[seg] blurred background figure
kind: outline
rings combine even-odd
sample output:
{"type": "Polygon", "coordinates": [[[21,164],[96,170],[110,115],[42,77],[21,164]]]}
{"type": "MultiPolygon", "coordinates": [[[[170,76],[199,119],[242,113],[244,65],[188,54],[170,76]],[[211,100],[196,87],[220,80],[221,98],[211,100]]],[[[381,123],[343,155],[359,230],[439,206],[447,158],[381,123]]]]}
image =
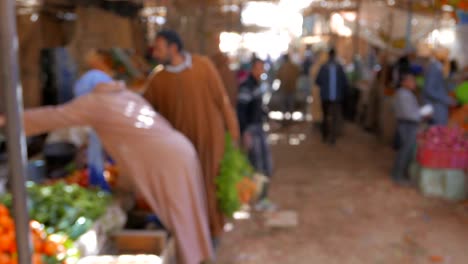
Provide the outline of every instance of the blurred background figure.
{"type": "Polygon", "coordinates": [[[304,59],[302,65],[302,75],[308,75],[312,66],[314,63],[314,54],[312,50],[312,46],[307,44],[306,49],[304,56],[304,59]]]}
{"type": "Polygon", "coordinates": [[[325,51],[321,51],[316,54],[316,59],[314,63],[310,69],[311,91],[312,99],[311,105],[311,109],[312,121],[315,126],[321,125],[323,121],[323,115],[322,102],[320,92],[320,88],[316,82],[318,75],[318,73],[322,65],[326,63],[328,59],[328,55],[325,51]]]}
{"type": "MultiPolygon", "coordinates": [[[[272,176],[273,172],[272,158],[270,148],[267,141],[267,136],[262,126],[266,120],[267,112],[263,103],[263,96],[268,91],[266,82],[262,80],[262,76],[265,72],[265,63],[259,59],[254,59],[252,63],[252,68],[247,80],[240,85],[238,103],[237,107],[240,127],[243,140],[243,147],[247,150],[249,159],[258,174],[260,173],[269,178],[272,176]]],[[[271,204],[268,200],[268,183],[265,183],[259,198],[259,203],[256,209],[263,210],[271,208],[271,204]]]]}
{"type": "Polygon", "coordinates": [[[280,91],[283,98],[283,112],[285,116],[285,120],[290,120],[295,109],[296,95],[297,82],[301,72],[299,67],[293,63],[288,53],[283,56],[283,63],[280,67],[277,73],[277,79],[281,81],[280,87],[280,91]]]}
{"type": "Polygon", "coordinates": [[[366,77],[365,66],[362,60],[360,55],[354,55],[350,67],[352,70],[348,73],[349,81],[349,89],[347,90],[346,99],[343,105],[343,116],[346,120],[351,121],[356,120],[358,113],[358,109],[359,99],[361,96],[362,84],[366,77]]]}
{"type": "Polygon", "coordinates": [[[314,56],[311,45],[307,45],[303,57],[301,65],[301,72],[299,77],[297,81],[295,107],[294,112],[299,108],[304,116],[308,113],[309,102],[308,100],[311,96],[311,85],[310,70],[314,62],[314,56]]]}
{"type": "MultiPolygon", "coordinates": [[[[237,83],[241,83],[247,80],[247,78],[248,78],[251,66],[250,62],[241,61],[239,69],[237,72],[236,76],[237,80],[237,83]]],[[[237,98],[236,99],[237,101],[237,98]]]]}
{"type": "Polygon", "coordinates": [[[402,77],[407,74],[411,72],[411,66],[410,57],[407,51],[406,53],[399,58],[393,67],[392,76],[393,87],[396,88],[400,87],[402,77]]]}
{"type": "Polygon", "coordinates": [[[336,59],[336,54],[335,49],[331,48],[329,52],[328,57],[328,61],[324,64],[321,67],[316,80],[316,84],[320,87],[320,93],[322,101],[323,116],[322,129],[322,140],[331,144],[335,144],[337,137],[340,124],[339,125],[343,103],[346,97],[348,86],[348,81],[342,66],[336,59]]]}

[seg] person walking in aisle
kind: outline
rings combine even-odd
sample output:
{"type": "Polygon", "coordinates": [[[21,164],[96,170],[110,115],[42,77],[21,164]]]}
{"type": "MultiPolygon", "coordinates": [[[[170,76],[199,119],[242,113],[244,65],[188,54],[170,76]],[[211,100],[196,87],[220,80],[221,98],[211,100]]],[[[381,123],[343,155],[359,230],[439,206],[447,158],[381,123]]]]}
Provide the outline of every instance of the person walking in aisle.
{"type": "Polygon", "coordinates": [[[192,142],[196,149],[202,165],[209,216],[210,229],[215,243],[223,232],[224,222],[224,217],[218,205],[215,180],[219,174],[220,164],[224,155],[225,145],[225,136],[228,131],[235,141],[239,140],[239,127],[234,108],[231,104],[222,81],[216,69],[209,58],[189,53],[184,50],[183,43],[180,37],[175,31],[163,30],[157,34],[154,44],[154,57],[165,67],[154,73],[147,82],[147,88],[143,95],[158,112],[167,119],[175,128],[181,132],[192,142]]]}
{"type": "Polygon", "coordinates": [[[320,87],[316,83],[319,71],[321,67],[328,59],[328,53],[324,51],[320,51],[316,54],[317,58],[310,70],[311,88],[312,103],[311,104],[311,111],[313,128],[320,128],[320,126],[323,122],[323,114],[322,103],[320,93],[320,87]]]}
{"type": "Polygon", "coordinates": [[[293,113],[295,109],[296,96],[297,86],[297,82],[301,72],[299,67],[292,62],[288,53],[283,56],[283,63],[280,67],[277,73],[277,79],[281,82],[279,90],[282,94],[283,98],[283,112],[286,118],[284,119],[291,119],[293,113]]]}
{"type": "Polygon", "coordinates": [[[340,117],[342,110],[342,106],[347,94],[348,86],[348,81],[343,68],[336,58],[336,53],[334,49],[330,49],[328,56],[328,61],[321,67],[317,76],[316,83],[320,88],[320,94],[322,102],[323,113],[322,132],[322,138],[324,142],[328,142],[332,145],[336,143],[339,127],[340,117]]]}

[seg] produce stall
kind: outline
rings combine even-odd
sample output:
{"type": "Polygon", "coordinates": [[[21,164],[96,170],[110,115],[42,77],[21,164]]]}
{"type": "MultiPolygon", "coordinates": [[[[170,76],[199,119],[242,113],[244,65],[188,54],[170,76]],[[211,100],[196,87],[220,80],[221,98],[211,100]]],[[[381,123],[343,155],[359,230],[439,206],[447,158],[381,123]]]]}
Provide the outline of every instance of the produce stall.
{"type": "MultiPolygon", "coordinates": [[[[160,248],[142,248],[137,254],[155,254],[163,259],[161,254],[166,254],[165,260],[173,259],[176,251],[167,249],[174,243],[166,230],[160,225],[153,225],[157,217],[146,211],[142,224],[134,225],[134,210],[141,210],[142,202],[135,204],[139,197],[124,196],[115,186],[120,174],[115,164],[107,163],[102,174],[111,191],[105,191],[92,184],[87,161],[86,141],[87,133],[79,133],[77,127],[67,131],[60,131],[51,134],[43,143],[42,151],[37,152],[30,160],[27,176],[28,209],[30,218],[39,224],[43,233],[48,237],[53,237],[58,241],[56,246],[61,248],[60,253],[50,256],[42,252],[41,246],[37,246],[36,255],[41,254],[42,263],[75,263],[84,258],[92,256],[129,253],[115,242],[121,240],[122,233],[136,231],[145,236],[154,232],[154,226],[159,235],[152,238],[162,242],[160,248]]],[[[11,185],[6,183],[6,188],[0,192],[0,204],[11,211],[12,195],[4,192],[11,185]]],[[[14,248],[9,248],[6,257],[14,262],[16,256],[14,248]]],[[[16,237],[10,231],[6,234],[14,245],[16,237]]],[[[9,174],[7,169],[4,174],[9,174]]]]}
{"type": "MultiPolygon", "coordinates": [[[[156,217],[150,211],[145,211],[141,223],[135,224],[134,210],[141,210],[141,204],[126,206],[127,198],[114,193],[106,192],[89,184],[89,176],[86,170],[76,170],[68,176],[58,179],[44,179],[37,183],[29,181],[27,185],[29,215],[34,224],[33,235],[36,229],[41,232],[41,241],[35,239],[35,263],[63,263],[70,264],[86,261],[83,263],[102,263],[100,262],[90,262],[93,256],[112,256],[119,261],[114,263],[128,263],[117,257],[121,254],[153,254],[161,259],[169,260],[175,258],[174,242],[167,231],[163,229],[162,225],[154,225],[156,217]],[[148,244],[131,243],[133,251],[125,247],[129,234],[133,234],[133,239],[149,237],[153,244],[158,243],[158,247],[152,247],[148,244]],[[131,212],[126,213],[125,208],[132,208],[131,212]],[[51,250],[52,245],[56,250],[51,250]]],[[[0,253],[9,261],[15,261],[17,254],[15,243],[15,234],[12,230],[12,221],[7,219],[11,210],[12,198],[10,192],[0,196],[0,237],[4,240],[0,240],[0,253]]],[[[106,174],[116,173],[113,167],[107,168],[106,174]]],[[[172,263],[167,261],[150,263],[172,263]]],[[[12,262],[3,262],[0,258],[0,263],[14,263],[12,262]]],[[[130,204],[134,200],[130,198],[130,204]]]]}
{"type": "MultiPolygon", "coordinates": [[[[110,188],[110,193],[100,189],[98,185],[93,185],[87,149],[88,129],[72,128],[54,132],[45,137],[38,151],[29,161],[27,192],[30,218],[35,221],[46,238],[53,237],[56,241],[56,247],[61,249],[56,254],[44,253],[41,245],[37,247],[36,255],[37,263],[76,263],[80,261],[102,261],[101,256],[118,261],[122,260],[120,254],[130,254],[136,257],[141,254],[158,256],[165,263],[173,263],[175,258],[175,242],[169,233],[141,198],[137,195],[130,200],[136,200],[135,205],[125,206],[129,211],[123,212],[123,205],[116,202],[121,200],[115,187],[119,172],[111,160],[101,174],[110,188]],[[143,243],[123,242],[129,239],[138,240],[148,239],[148,244],[159,244],[155,248],[143,243]],[[134,248],[127,247],[133,244],[134,248]]],[[[226,152],[222,162],[220,175],[216,184],[218,188],[218,197],[222,209],[226,216],[230,217],[245,204],[253,199],[258,189],[252,179],[253,170],[243,152],[235,147],[230,136],[226,136],[226,152]]],[[[121,49],[107,51],[106,65],[116,72],[116,76],[128,83],[138,79],[140,71],[131,68],[133,64],[121,49]]],[[[12,200],[8,192],[0,198],[0,203],[11,210],[12,200]]],[[[7,258],[14,262],[18,252],[13,249],[9,249],[7,258]]],[[[10,243],[15,243],[17,237],[9,232],[10,243]]],[[[51,104],[62,103],[67,100],[58,99],[51,104]]]]}
{"type": "MultiPolygon", "coordinates": [[[[41,255],[42,263],[100,263],[104,257],[113,263],[128,263],[130,256],[122,258],[121,254],[129,254],[135,258],[143,253],[150,261],[152,256],[158,256],[163,263],[175,263],[175,243],[169,233],[143,200],[136,194],[130,197],[122,197],[117,189],[116,184],[120,176],[116,165],[108,163],[103,174],[105,181],[110,185],[110,191],[105,191],[91,184],[89,169],[86,163],[86,148],[75,146],[66,132],[54,138],[59,142],[47,143],[41,152],[30,163],[29,178],[36,180],[27,183],[29,217],[36,222],[45,236],[55,238],[61,251],[52,257],[44,253],[39,245],[36,251],[37,259],[41,255]],[[131,241],[148,241],[142,244],[131,241]]],[[[230,136],[226,135],[226,149],[217,183],[219,201],[222,210],[227,217],[231,217],[244,205],[250,203],[261,189],[253,180],[253,170],[243,152],[235,146],[230,136]]],[[[11,210],[12,195],[8,193],[0,196],[0,204],[11,210]]],[[[14,259],[15,251],[8,252],[9,259],[14,259]]],[[[9,235],[10,239],[14,243],[15,237],[9,235]]]]}
{"type": "MultiPolygon", "coordinates": [[[[66,239],[55,235],[50,235],[45,232],[43,225],[36,221],[31,221],[30,224],[31,231],[30,235],[32,238],[34,249],[33,258],[33,263],[60,263],[64,260],[67,253],[66,244],[66,239]]],[[[14,229],[15,222],[10,214],[10,210],[5,206],[0,204],[0,263],[18,263],[18,253],[16,243],[16,233],[14,229]]]]}
{"type": "Polygon", "coordinates": [[[462,129],[458,127],[432,127],[422,132],[418,136],[418,147],[416,157],[416,162],[411,169],[413,175],[412,178],[418,181],[419,187],[421,191],[424,195],[444,198],[457,201],[466,199],[468,195],[467,183],[468,161],[468,134],[462,129]]]}
{"type": "MultiPolygon", "coordinates": [[[[116,183],[120,176],[116,166],[108,162],[103,175],[111,189],[109,193],[91,184],[86,155],[86,143],[81,146],[72,143],[82,141],[69,136],[76,133],[60,132],[50,137],[51,141],[45,140],[45,144],[41,151],[32,157],[27,175],[28,213],[45,239],[52,238],[56,249],[54,254],[44,248],[43,243],[36,247],[35,263],[68,263],[101,263],[103,257],[116,261],[110,263],[128,263],[129,257],[123,259],[120,254],[129,254],[136,258],[141,254],[159,257],[163,263],[174,263],[175,254],[174,241],[169,233],[141,198],[137,194],[129,199],[122,197],[116,187],[116,183]],[[146,239],[153,242],[144,243],[122,242],[129,239],[138,240],[146,239]],[[152,244],[159,245],[154,247],[148,246],[152,244]],[[134,245],[133,249],[127,246],[134,245]]],[[[231,137],[226,135],[226,150],[217,184],[218,188],[218,196],[222,209],[226,216],[230,217],[244,205],[252,201],[259,190],[253,180],[253,170],[243,152],[235,147],[231,137]]],[[[5,250],[5,260],[16,261],[17,252],[12,245],[16,240],[15,233],[11,231],[11,225],[7,221],[4,227],[0,221],[0,230],[9,240],[5,250]]],[[[0,192],[0,205],[12,211],[12,194],[0,192]]]]}
{"type": "MultiPolygon", "coordinates": [[[[125,222],[125,214],[119,207],[113,204],[111,195],[96,189],[86,189],[75,184],[71,185],[61,182],[41,185],[29,181],[27,185],[29,215],[32,221],[33,234],[38,235],[42,240],[38,241],[33,237],[35,253],[44,255],[43,263],[76,263],[80,256],[99,253],[99,249],[103,247],[107,235],[112,231],[121,229],[125,222]],[[45,245],[43,239],[50,239],[54,245],[45,245]],[[91,230],[94,234],[94,240],[87,235],[91,230]],[[55,246],[55,250],[50,250],[51,246],[55,246]]],[[[8,257],[14,259],[16,250],[12,245],[15,243],[15,236],[10,229],[11,225],[8,220],[0,221],[1,229],[4,233],[3,239],[7,239],[4,253],[9,253],[8,257]]],[[[0,199],[0,205],[4,211],[11,211],[12,198],[11,194],[4,194],[0,199]]],[[[7,217],[4,212],[3,217],[7,217]]]]}
{"type": "MultiPolygon", "coordinates": [[[[10,166],[11,170],[3,172],[10,180],[2,191],[3,184],[0,184],[0,253],[0,263],[29,263],[28,234],[32,238],[34,245],[33,263],[175,263],[175,242],[158,219],[138,196],[126,201],[131,204],[136,200],[136,205],[124,206],[114,188],[118,172],[113,164],[109,164],[104,172],[105,180],[110,186],[111,192],[106,192],[92,185],[86,157],[86,139],[89,131],[77,133],[73,132],[74,128],[67,131],[57,131],[51,135],[41,137],[37,151],[26,160],[24,135],[21,124],[21,93],[17,93],[18,81],[17,72],[13,72],[5,82],[0,78],[3,87],[7,87],[9,104],[8,145],[10,166]],[[14,222],[10,213],[16,213],[14,222]],[[15,231],[13,222],[17,223],[17,230],[15,231]],[[22,221],[27,228],[21,227],[22,221]],[[32,229],[29,233],[27,226],[32,229]]],[[[242,152],[233,146],[232,141],[228,136],[225,143],[229,146],[226,151],[219,180],[216,184],[219,190],[218,195],[224,213],[230,218],[243,204],[250,203],[258,189],[252,179],[253,172],[242,152]]],[[[72,88],[83,65],[77,65],[68,48],[61,47],[43,50],[41,58],[42,66],[44,105],[54,105],[69,102],[73,97],[72,88]]],[[[139,91],[143,87],[145,78],[150,73],[145,61],[130,51],[118,48],[110,48],[103,51],[106,65],[114,74],[115,79],[125,81],[132,90],[139,91]]],[[[9,61],[5,68],[17,70],[17,58],[6,58],[6,54],[16,56],[16,51],[12,45],[15,32],[7,32],[12,33],[2,46],[2,61],[9,61]]],[[[11,17],[3,16],[11,19],[0,30],[16,28],[11,17]]],[[[3,1],[1,7],[6,3],[4,10],[13,9],[12,1],[3,1]]]]}
{"type": "MultiPolygon", "coordinates": [[[[87,162],[87,141],[89,130],[77,128],[72,128],[54,132],[43,138],[28,163],[28,172],[23,174],[27,179],[28,206],[30,217],[41,232],[44,242],[53,237],[57,250],[51,251],[41,244],[36,245],[34,263],[76,263],[81,259],[91,256],[113,254],[117,255],[125,251],[114,242],[119,241],[124,227],[128,228],[127,217],[125,210],[133,207],[121,203],[122,199],[114,188],[119,173],[115,165],[108,163],[102,177],[114,192],[105,192],[94,186],[87,162]]],[[[117,79],[125,81],[133,88],[140,88],[144,76],[145,63],[128,51],[116,48],[105,51],[107,66],[113,70],[117,79]]],[[[51,91],[44,91],[54,95],[46,97],[53,100],[43,104],[58,104],[71,100],[70,91],[75,79],[73,59],[65,63],[55,63],[52,68],[53,72],[46,79],[54,84],[51,91]]],[[[11,229],[11,225],[6,219],[4,227],[0,221],[0,234],[9,239],[5,245],[5,251],[0,247],[0,252],[5,261],[0,263],[16,263],[20,252],[16,250],[16,242],[20,239],[11,229]]],[[[162,241],[160,249],[143,248],[137,253],[152,254],[165,254],[164,259],[169,260],[175,256],[175,249],[171,250],[165,249],[175,245],[167,231],[160,229],[156,238],[162,241]]],[[[8,211],[12,211],[12,194],[4,192],[11,189],[12,181],[5,182],[6,176],[11,176],[12,171],[2,170],[0,181],[0,205],[8,211]]],[[[59,48],[54,50],[52,57],[57,58],[68,54],[66,49],[59,48]]],[[[6,150],[1,138],[2,152],[6,150]]],[[[9,136],[8,144],[13,142],[9,136]]],[[[131,199],[125,203],[133,203],[131,199]]],[[[148,232],[141,229],[142,234],[148,232]]]]}

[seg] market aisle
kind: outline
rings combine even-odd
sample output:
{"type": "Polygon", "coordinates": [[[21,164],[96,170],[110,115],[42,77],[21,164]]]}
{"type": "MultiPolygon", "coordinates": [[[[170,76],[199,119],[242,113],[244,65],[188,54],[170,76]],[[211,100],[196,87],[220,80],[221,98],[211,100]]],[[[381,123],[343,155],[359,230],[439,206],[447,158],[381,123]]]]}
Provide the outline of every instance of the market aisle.
{"type": "Polygon", "coordinates": [[[348,126],[345,131],[345,140],[341,139],[335,148],[321,144],[318,135],[308,133],[304,127],[299,126],[289,129],[288,134],[272,134],[272,139],[278,143],[273,147],[276,164],[276,175],[272,187],[271,198],[284,210],[296,210],[299,215],[299,227],[291,229],[275,230],[264,227],[262,215],[254,215],[248,220],[239,220],[234,223],[234,230],[226,234],[222,244],[218,264],[264,264],[268,263],[295,264],[352,264],[398,264],[439,263],[466,264],[468,260],[468,208],[460,204],[451,204],[435,199],[424,198],[414,189],[395,187],[390,181],[387,173],[390,169],[393,157],[392,151],[384,147],[373,137],[352,126],[348,126]]]}

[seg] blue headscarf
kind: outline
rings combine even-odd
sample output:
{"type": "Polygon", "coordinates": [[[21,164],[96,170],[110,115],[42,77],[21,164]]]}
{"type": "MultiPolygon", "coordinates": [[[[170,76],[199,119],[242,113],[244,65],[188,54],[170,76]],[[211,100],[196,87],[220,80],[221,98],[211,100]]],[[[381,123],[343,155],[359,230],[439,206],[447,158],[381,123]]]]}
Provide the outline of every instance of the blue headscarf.
{"type": "Polygon", "coordinates": [[[75,97],[77,97],[85,95],[93,91],[98,84],[112,82],[113,80],[109,75],[102,71],[98,70],[91,70],[87,72],[75,83],[74,89],[74,93],[75,97]]]}
{"type": "MultiPolygon", "coordinates": [[[[97,135],[93,130],[89,134],[89,140],[87,152],[87,157],[90,180],[90,185],[99,187],[104,190],[110,191],[110,188],[106,181],[104,177],[104,151],[101,143],[97,135]]],[[[113,80],[110,76],[103,72],[99,70],[91,70],[86,73],[75,83],[74,90],[75,97],[79,97],[88,94],[92,92],[98,84],[112,82],[113,80]]]]}

